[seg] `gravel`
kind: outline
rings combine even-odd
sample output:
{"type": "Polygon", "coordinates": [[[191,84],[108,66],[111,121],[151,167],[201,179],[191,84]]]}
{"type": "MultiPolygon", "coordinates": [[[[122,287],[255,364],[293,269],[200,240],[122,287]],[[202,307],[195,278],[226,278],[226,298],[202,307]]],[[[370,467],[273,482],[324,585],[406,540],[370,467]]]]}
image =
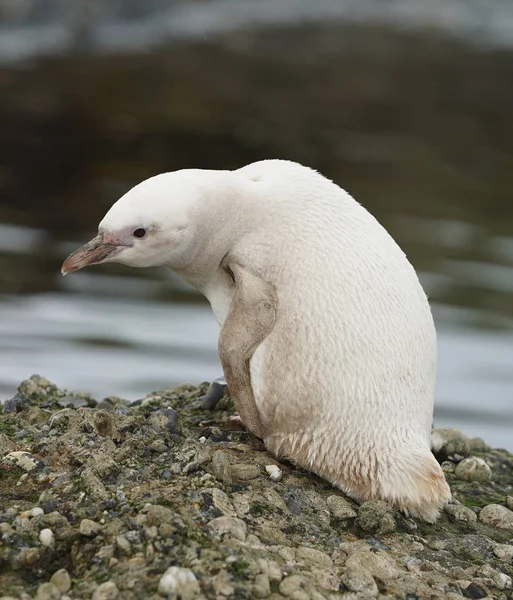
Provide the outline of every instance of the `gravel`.
{"type": "Polygon", "coordinates": [[[248,600],[254,598],[309,600],[364,600],[368,598],[422,600],[477,598],[505,600],[513,598],[513,456],[504,450],[489,448],[481,439],[470,440],[457,430],[433,431],[435,457],[442,463],[454,497],[434,525],[407,518],[381,500],[357,504],[324,481],[268,455],[262,442],[244,431],[226,429],[225,423],[233,407],[227,395],[214,412],[204,409],[201,401],[209,384],[160,390],[131,404],[119,398],[97,399],[58,388],[43,377],[34,376],[21,384],[14,400],[0,408],[0,600],[15,599],[107,600],[114,599],[248,600]]]}

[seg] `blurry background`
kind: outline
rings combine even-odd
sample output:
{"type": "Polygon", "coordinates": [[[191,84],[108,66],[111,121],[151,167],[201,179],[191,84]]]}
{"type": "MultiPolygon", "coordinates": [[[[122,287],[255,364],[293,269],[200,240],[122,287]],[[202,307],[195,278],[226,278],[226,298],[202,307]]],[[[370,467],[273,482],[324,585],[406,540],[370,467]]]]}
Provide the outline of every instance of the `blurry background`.
{"type": "Polygon", "coordinates": [[[47,0],[0,0],[0,398],[10,397],[21,380],[37,372],[63,386],[134,399],[164,385],[210,380],[222,373],[217,357],[217,326],[206,302],[167,272],[101,266],[62,279],[58,270],[67,253],[90,238],[109,206],[132,185],[158,172],[186,167],[235,168],[262,158],[289,158],[316,168],[344,187],[381,220],[407,253],[431,298],[439,333],[439,374],[436,426],[455,426],[492,444],[513,449],[513,8],[511,0],[47,0]]]}

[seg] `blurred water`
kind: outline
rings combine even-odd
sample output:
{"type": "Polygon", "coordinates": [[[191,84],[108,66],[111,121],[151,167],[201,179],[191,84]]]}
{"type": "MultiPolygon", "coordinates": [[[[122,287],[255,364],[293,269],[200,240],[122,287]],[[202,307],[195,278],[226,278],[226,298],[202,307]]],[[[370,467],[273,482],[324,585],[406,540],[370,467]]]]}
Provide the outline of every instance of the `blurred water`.
{"type": "Polygon", "coordinates": [[[81,3],[0,0],[0,199],[0,397],[11,397],[19,381],[37,372],[71,389],[88,389],[97,396],[118,395],[133,399],[166,385],[210,380],[222,374],[216,351],[218,329],[209,308],[192,289],[164,270],[128,270],[111,264],[62,278],[58,270],[65,255],[89,238],[108,207],[133,184],[158,172],[186,167],[234,168],[260,158],[283,157],[309,164],[341,184],[377,216],[403,248],[418,271],[431,300],[439,334],[439,378],[435,424],[458,427],[493,444],[513,449],[513,84],[513,17],[510,0],[487,2],[373,0],[338,2],[222,0],[187,2],[92,2],[99,10],[80,24],[69,10],[81,3]],[[47,51],[61,57],[41,60],[47,51]],[[172,37],[175,45],[157,47],[172,37]],[[34,62],[15,62],[32,56],[34,62]]]}

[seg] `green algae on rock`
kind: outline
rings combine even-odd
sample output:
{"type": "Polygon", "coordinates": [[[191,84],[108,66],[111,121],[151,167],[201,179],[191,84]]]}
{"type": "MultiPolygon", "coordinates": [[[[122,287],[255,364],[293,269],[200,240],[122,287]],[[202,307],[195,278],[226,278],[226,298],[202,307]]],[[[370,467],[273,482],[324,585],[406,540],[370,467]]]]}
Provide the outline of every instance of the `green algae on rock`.
{"type": "Polygon", "coordinates": [[[210,599],[293,598],[297,600],[378,599],[513,598],[513,454],[491,448],[452,429],[433,432],[435,453],[442,464],[454,498],[434,525],[406,518],[382,501],[357,504],[324,481],[268,454],[262,442],[245,431],[232,431],[225,426],[231,407],[228,397],[216,412],[203,410],[201,400],[208,384],[161,390],[131,404],[114,397],[97,402],[88,396],[59,389],[42,377],[35,376],[22,383],[15,398],[0,407],[0,593],[0,598],[123,599],[210,599]],[[278,468],[282,477],[272,477],[278,468]]]}

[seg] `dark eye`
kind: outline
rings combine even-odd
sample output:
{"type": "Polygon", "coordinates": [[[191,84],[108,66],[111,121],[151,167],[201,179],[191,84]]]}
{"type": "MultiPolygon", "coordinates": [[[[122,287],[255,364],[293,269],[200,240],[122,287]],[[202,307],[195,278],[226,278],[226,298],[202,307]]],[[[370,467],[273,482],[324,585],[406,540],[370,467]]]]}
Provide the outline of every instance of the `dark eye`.
{"type": "Polygon", "coordinates": [[[143,228],[138,228],[133,232],[133,236],[137,238],[143,238],[146,234],[146,230],[143,228]]]}

